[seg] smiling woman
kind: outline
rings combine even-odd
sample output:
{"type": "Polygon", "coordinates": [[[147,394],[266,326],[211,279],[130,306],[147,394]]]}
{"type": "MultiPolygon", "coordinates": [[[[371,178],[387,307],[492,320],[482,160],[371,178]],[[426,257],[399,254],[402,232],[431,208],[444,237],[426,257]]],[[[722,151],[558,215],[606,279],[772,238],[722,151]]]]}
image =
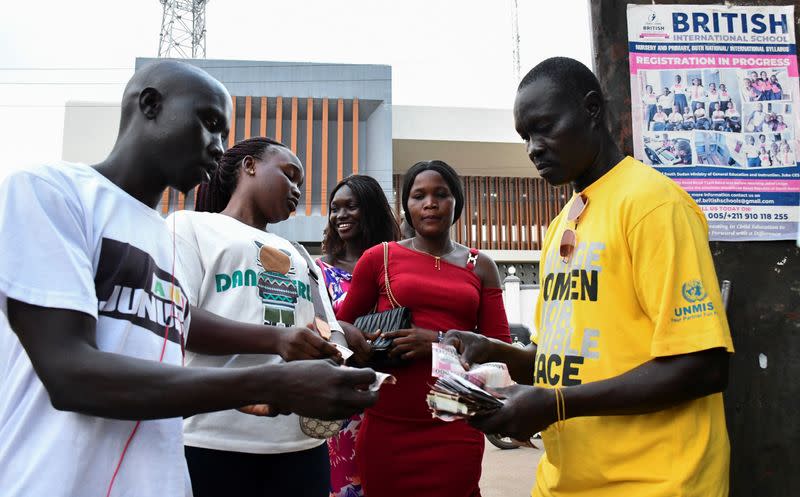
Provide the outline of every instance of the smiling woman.
{"type": "Polygon", "coordinates": [[[382,242],[398,240],[400,236],[398,225],[387,199],[378,181],[369,176],[359,175],[351,175],[338,183],[331,192],[329,202],[329,215],[323,243],[324,262],[351,272],[358,258],[367,249],[382,242]]]}
{"type": "MultiPolygon", "coordinates": [[[[322,271],[324,282],[336,313],[340,309],[348,293],[355,265],[366,249],[383,242],[396,241],[400,236],[399,228],[380,184],[372,176],[352,175],[339,182],[330,194],[328,223],[323,244],[324,256],[316,261],[322,271]]],[[[329,449],[331,468],[331,497],[360,497],[364,495],[355,463],[355,442],[363,416],[358,414],[345,421],[339,434],[329,440],[329,449]]],[[[360,334],[348,337],[348,341],[359,340],[360,334]]],[[[355,345],[356,357],[360,348],[355,345]]]]}

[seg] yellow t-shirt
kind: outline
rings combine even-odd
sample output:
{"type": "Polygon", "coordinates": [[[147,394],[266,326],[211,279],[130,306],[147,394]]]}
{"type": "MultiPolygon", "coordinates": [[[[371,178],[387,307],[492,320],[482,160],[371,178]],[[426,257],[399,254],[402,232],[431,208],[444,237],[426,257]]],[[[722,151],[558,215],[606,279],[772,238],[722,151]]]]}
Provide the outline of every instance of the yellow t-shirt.
{"type": "MultiPolygon", "coordinates": [[[[540,294],[536,313],[537,331],[532,338],[537,344],[534,385],[548,388],[565,387],[616,377],[656,357],[676,355],[721,347],[734,351],[708,244],[706,219],[690,196],[669,178],[628,156],[584,191],[589,203],[577,223],[577,247],[567,266],[558,254],[562,232],[576,223],[567,221],[569,202],[548,229],[543,245],[540,275],[540,294]]],[[[714,394],[652,414],[571,418],[560,433],[553,425],[542,434],[546,452],[538,467],[534,496],[725,497],[728,493],[729,447],[721,394],[714,394]]]]}

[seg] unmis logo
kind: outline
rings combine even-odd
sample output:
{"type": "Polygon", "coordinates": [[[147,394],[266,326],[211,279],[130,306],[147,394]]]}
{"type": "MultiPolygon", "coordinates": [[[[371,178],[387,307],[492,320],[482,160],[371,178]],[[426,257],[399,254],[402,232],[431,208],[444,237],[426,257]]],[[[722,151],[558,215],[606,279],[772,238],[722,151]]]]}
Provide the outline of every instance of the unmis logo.
{"type": "Polygon", "coordinates": [[[692,280],[685,282],[682,286],[682,294],[685,300],[691,303],[700,301],[704,300],[708,296],[700,280],[692,280]]]}
{"type": "Polygon", "coordinates": [[[684,283],[681,288],[683,298],[690,304],[674,308],[674,315],[672,319],[673,322],[679,322],[711,315],[716,314],[714,303],[710,300],[706,302],[708,295],[700,280],[691,280],[684,283]]]}

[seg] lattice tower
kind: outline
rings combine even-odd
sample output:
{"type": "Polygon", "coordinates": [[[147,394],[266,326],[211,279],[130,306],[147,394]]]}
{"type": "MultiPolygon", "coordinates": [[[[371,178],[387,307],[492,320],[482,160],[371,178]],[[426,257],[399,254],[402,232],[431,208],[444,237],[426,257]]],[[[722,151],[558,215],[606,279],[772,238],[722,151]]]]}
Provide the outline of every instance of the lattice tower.
{"type": "Polygon", "coordinates": [[[159,43],[158,56],[168,58],[206,58],[206,38],[205,11],[208,0],[160,0],[163,7],[163,12],[159,43]]]}

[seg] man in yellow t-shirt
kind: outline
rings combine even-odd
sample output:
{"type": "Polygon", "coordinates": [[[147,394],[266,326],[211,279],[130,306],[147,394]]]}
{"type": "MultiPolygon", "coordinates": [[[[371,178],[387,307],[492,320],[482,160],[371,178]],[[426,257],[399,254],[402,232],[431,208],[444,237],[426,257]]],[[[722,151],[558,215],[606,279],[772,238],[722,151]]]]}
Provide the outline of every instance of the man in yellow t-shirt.
{"type": "Polygon", "coordinates": [[[728,493],[729,447],[721,392],[727,383],[728,361],[733,347],[710,251],[705,218],[691,197],[665,176],[620,152],[605,125],[605,103],[596,77],[583,64],[568,58],[551,58],[537,65],[520,83],[514,108],[515,124],[540,175],[553,185],[571,183],[576,193],[550,226],[544,239],[540,271],[540,291],[533,344],[523,351],[469,332],[451,331],[445,341],[457,346],[468,363],[504,361],[519,385],[506,389],[507,403],[493,414],[473,419],[472,424],[486,433],[498,433],[525,440],[541,429],[546,451],[538,467],[534,496],[725,497],[728,493]]]}

